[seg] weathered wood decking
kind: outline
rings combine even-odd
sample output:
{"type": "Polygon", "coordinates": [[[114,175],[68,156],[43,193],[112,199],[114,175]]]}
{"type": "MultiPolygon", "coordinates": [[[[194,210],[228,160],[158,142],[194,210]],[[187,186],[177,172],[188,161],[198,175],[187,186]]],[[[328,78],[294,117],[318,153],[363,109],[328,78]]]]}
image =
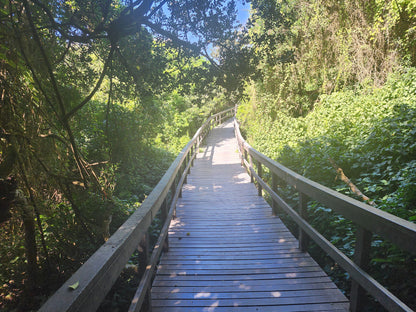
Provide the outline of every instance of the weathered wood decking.
{"type": "Polygon", "coordinates": [[[207,139],[207,147],[197,158],[183,190],[183,196],[177,206],[177,218],[171,222],[169,234],[169,252],[163,255],[152,288],[152,301],[153,311],[302,311],[347,311],[349,305],[348,301],[307,253],[300,252],[297,241],[278,218],[272,215],[272,210],[262,197],[258,196],[255,187],[241,165],[233,130],[232,122],[228,122],[213,130],[207,139]]]}

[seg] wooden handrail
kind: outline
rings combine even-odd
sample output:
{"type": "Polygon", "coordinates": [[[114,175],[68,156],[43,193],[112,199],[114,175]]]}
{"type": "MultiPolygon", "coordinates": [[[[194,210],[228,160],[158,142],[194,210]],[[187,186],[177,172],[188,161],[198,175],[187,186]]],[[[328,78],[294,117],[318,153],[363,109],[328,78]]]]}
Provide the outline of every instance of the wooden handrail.
{"type": "Polygon", "coordinates": [[[273,200],[274,209],[278,206],[282,209],[296,222],[300,229],[299,246],[304,251],[308,237],[317,244],[334,260],[349,273],[353,280],[350,311],[359,311],[364,289],[382,304],[388,311],[413,311],[363,270],[368,266],[369,256],[369,250],[371,246],[371,233],[376,234],[392,242],[409,253],[416,253],[416,224],[405,220],[361,202],[321,185],[298,174],[264,155],[253,148],[242,137],[236,118],[234,124],[242,163],[250,174],[257,182],[260,195],[264,189],[273,200]],[[327,240],[306,221],[306,197],[319,202],[358,225],[354,262],[327,240]],[[299,194],[300,201],[299,205],[300,209],[299,214],[291,207],[277,194],[276,185],[276,176],[294,187],[299,194]],[[272,186],[268,185],[262,178],[262,165],[266,166],[272,174],[272,186]],[[257,173],[253,165],[254,161],[257,165],[257,173]]]}
{"type": "Polygon", "coordinates": [[[148,290],[152,276],[152,271],[160,255],[162,245],[167,236],[168,227],[175,209],[177,199],[181,193],[181,189],[202,141],[209,132],[213,126],[217,125],[227,117],[232,117],[235,113],[234,107],[215,114],[208,118],[178,155],[157,185],[141,205],[117,231],[49,298],[39,311],[44,312],[84,311],[88,312],[97,310],[104,298],[115,282],[131,256],[138,247],[161,206],[167,206],[167,199],[170,190],[171,195],[169,207],[169,212],[165,213],[166,219],[154,252],[149,263],[145,263],[146,270],[144,274],[138,291],[130,308],[131,311],[138,311],[148,290]],[[69,286],[75,284],[79,285],[73,291],[69,286]]]}

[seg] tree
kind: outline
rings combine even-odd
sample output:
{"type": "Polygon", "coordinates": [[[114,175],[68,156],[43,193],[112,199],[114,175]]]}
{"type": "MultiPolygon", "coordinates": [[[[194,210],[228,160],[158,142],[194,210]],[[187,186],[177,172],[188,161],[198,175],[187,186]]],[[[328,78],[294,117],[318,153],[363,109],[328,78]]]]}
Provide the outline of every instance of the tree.
{"type": "MultiPolygon", "coordinates": [[[[36,293],[41,269],[52,270],[61,260],[50,250],[57,241],[68,249],[82,246],[82,250],[92,250],[103,241],[95,228],[110,223],[111,211],[116,204],[113,198],[114,184],[110,181],[115,167],[111,153],[92,152],[86,145],[91,138],[84,135],[89,116],[92,100],[98,97],[105,98],[105,124],[102,135],[98,134],[101,151],[111,151],[109,136],[114,133],[111,122],[120,115],[113,102],[127,100],[140,102],[135,109],[147,110],[151,113],[135,114],[144,118],[159,110],[153,99],[154,94],[169,89],[165,83],[177,83],[166,75],[169,60],[166,56],[169,49],[180,49],[185,56],[205,55],[209,59],[206,47],[219,39],[223,40],[231,31],[236,16],[234,0],[197,1],[101,0],[95,1],[73,0],[60,1],[32,0],[4,0],[0,7],[1,102],[0,109],[0,177],[2,186],[1,203],[2,225],[6,230],[2,233],[10,239],[17,231],[10,221],[23,220],[25,236],[19,235],[17,244],[24,245],[28,271],[26,295],[36,293]],[[64,235],[54,240],[44,234],[46,227],[51,228],[60,223],[62,232],[73,237],[65,239],[64,235]],[[95,207],[104,220],[91,220],[92,211],[86,211],[86,199],[96,200],[95,207]],[[65,232],[65,225],[72,222],[81,233],[65,232]],[[44,260],[40,263],[37,256],[40,251],[44,260]],[[56,223],[47,223],[45,219],[56,219],[56,223]],[[70,246],[70,238],[75,246],[70,246]]],[[[15,260],[23,265],[23,253],[15,260]]],[[[82,254],[75,258],[81,261],[86,255],[82,254]]]]}

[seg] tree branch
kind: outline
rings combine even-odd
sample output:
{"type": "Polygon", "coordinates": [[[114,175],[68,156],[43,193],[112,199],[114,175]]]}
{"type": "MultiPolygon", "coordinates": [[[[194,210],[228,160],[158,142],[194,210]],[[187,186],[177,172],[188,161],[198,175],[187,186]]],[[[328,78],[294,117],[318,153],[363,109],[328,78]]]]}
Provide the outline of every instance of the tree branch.
{"type": "MultiPolygon", "coordinates": [[[[25,64],[29,69],[36,84],[43,95],[44,96],[47,103],[55,114],[58,119],[59,119],[59,115],[56,109],[48,95],[42,86],[41,81],[39,78],[30,62],[28,57],[23,47],[21,34],[20,32],[16,27],[16,23],[14,23],[11,19],[11,23],[14,31],[17,38],[19,48],[25,62],[25,64]]],[[[17,12],[17,16],[21,17],[20,12],[17,12]]],[[[10,12],[9,16],[12,16],[12,13],[10,12]]]]}
{"type": "Polygon", "coordinates": [[[26,14],[32,31],[33,37],[39,48],[42,56],[45,62],[47,70],[51,80],[52,86],[56,95],[61,112],[62,116],[66,115],[65,114],[65,109],[63,101],[60,93],[58,87],[50,62],[45,50],[44,49],[38,34],[35,26],[33,20],[29,5],[27,1],[28,0],[23,0],[23,3],[26,9],[26,14]]]}
{"type": "Polygon", "coordinates": [[[137,70],[136,72],[134,72],[131,70],[136,68],[135,67],[128,64],[128,62],[122,54],[119,48],[117,46],[116,51],[116,52],[120,60],[120,61],[130,75],[131,75],[137,82],[139,78],[137,74],[137,70]]]}
{"type": "Polygon", "coordinates": [[[84,100],[65,115],[63,119],[67,121],[79,110],[89,102],[94,95],[99,89],[106,74],[107,69],[111,61],[111,59],[115,49],[115,46],[112,46],[110,50],[109,54],[105,62],[104,67],[98,80],[94,88],[91,92],[84,100]]]}
{"type": "Polygon", "coordinates": [[[348,185],[351,191],[358,196],[364,201],[372,206],[375,206],[375,202],[370,200],[370,198],[363,194],[358,188],[358,187],[353,184],[349,178],[345,175],[343,171],[335,162],[330,156],[329,158],[328,158],[336,172],[337,172],[337,177],[339,177],[344,183],[348,185]]]}
{"type": "Polygon", "coordinates": [[[171,33],[160,27],[160,26],[153,23],[148,20],[144,20],[146,21],[143,21],[143,24],[149,27],[161,35],[169,39],[177,45],[184,47],[193,52],[199,54],[201,54],[200,48],[196,45],[180,39],[171,33]]]}
{"type": "Polygon", "coordinates": [[[150,14],[146,16],[148,20],[149,19],[158,11],[158,10],[162,8],[164,4],[166,4],[168,0],[165,0],[161,2],[157,7],[152,10],[152,12],[150,12],[150,14]]]}

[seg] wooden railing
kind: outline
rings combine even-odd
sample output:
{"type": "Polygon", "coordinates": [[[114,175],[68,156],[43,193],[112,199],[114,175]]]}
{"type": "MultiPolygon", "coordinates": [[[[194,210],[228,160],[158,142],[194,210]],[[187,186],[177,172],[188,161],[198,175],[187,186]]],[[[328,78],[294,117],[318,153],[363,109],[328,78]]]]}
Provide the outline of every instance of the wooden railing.
{"type": "Polygon", "coordinates": [[[163,249],[168,250],[168,228],[176,206],[177,200],[181,195],[182,184],[186,183],[186,179],[202,141],[212,128],[222,122],[225,118],[234,116],[235,109],[231,108],[212,116],[200,127],[194,136],[179,154],[162,178],[137,211],[131,215],[127,221],[113,234],[107,242],[103,245],[55,292],[41,308],[41,312],[88,311],[96,311],[117,279],[135,250],[139,250],[139,271],[142,275],[140,284],[130,307],[128,311],[139,311],[144,302],[150,307],[150,292],[151,282],[158,260],[163,249]],[[161,216],[164,223],[162,230],[149,259],[148,232],[149,227],[159,210],[161,210],[161,216]]]}
{"type": "Polygon", "coordinates": [[[299,228],[299,249],[306,251],[308,239],[312,239],[319,246],[336,262],[349,273],[353,281],[350,296],[350,311],[360,311],[363,297],[366,291],[376,299],[383,306],[389,311],[413,311],[411,309],[364,271],[369,264],[370,259],[369,254],[372,234],[376,234],[392,242],[403,249],[416,255],[416,224],[407,221],[356,200],[323,186],[300,175],[267,157],[250,146],[242,137],[239,128],[238,123],[235,119],[235,131],[239,146],[242,163],[247,169],[253,180],[257,180],[258,193],[261,197],[264,190],[271,196],[274,212],[279,207],[291,217],[297,224],[299,228]],[[307,222],[307,203],[309,199],[317,201],[353,222],[357,225],[355,253],[354,262],[328,241],[307,222]],[[277,193],[277,181],[278,177],[293,187],[299,193],[299,209],[297,212],[285,202],[277,193]],[[272,176],[271,186],[263,180],[263,166],[268,168],[272,176]]]}

